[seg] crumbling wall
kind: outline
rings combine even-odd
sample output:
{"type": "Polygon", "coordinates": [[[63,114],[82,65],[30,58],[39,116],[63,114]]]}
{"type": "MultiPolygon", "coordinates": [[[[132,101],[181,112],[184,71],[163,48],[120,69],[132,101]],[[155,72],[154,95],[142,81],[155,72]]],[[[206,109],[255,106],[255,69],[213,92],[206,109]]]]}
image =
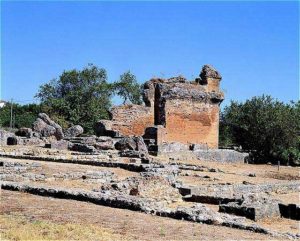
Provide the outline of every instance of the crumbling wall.
{"type": "Polygon", "coordinates": [[[185,144],[203,144],[210,148],[218,148],[219,118],[219,105],[223,98],[223,93],[219,91],[207,91],[207,86],[203,86],[195,82],[175,82],[173,83],[160,83],[156,85],[155,94],[155,104],[154,108],[155,116],[155,124],[164,126],[165,130],[160,140],[159,145],[165,142],[169,143],[174,142],[179,142],[185,144]]]}
{"type": "Polygon", "coordinates": [[[124,125],[115,126],[115,129],[119,129],[117,130],[120,134],[125,136],[132,135],[141,136],[143,135],[146,128],[154,125],[154,119],[153,108],[148,107],[139,105],[125,105],[123,106],[119,106],[112,109],[112,120],[124,123],[124,125]]]}
{"type": "Polygon", "coordinates": [[[156,84],[160,83],[164,83],[166,81],[165,79],[157,78],[153,78],[143,84],[143,88],[142,97],[144,102],[146,106],[151,107],[153,108],[155,100],[155,88],[156,84]]]}
{"type": "Polygon", "coordinates": [[[144,133],[146,128],[154,125],[154,117],[153,108],[145,106],[139,105],[125,105],[121,106],[117,106],[111,109],[112,120],[103,120],[99,121],[96,125],[96,135],[110,135],[109,132],[117,133],[113,136],[142,136],[144,133]]]}
{"type": "Polygon", "coordinates": [[[164,142],[178,142],[186,144],[205,144],[211,148],[218,148],[218,139],[219,117],[219,109],[218,105],[204,103],[186,99],[182,100],[174,100],[167,100],[165,105],[166,119],[166,134],[164,138],[164,142]]]}
{"type": "Polygon", "coordinates": [[[143,99],[146,106],[136,105],[127,105],[115,107],[111,110],[112,118],[108,121],[99,121],[96,130],[97,135],[126,136],[136,135],[141,136],[145,134],[144,138],[149,142],[155,140],[155,145],[161,145],[164,143],[169,143],[178,142],[186,145],[195,144],[200,144],[210,148],[218,148],[219,119],[219,105],[224,98],[224,94],[219,90],[219,83],[222,77],[212,66],[204,65],[198,79],[194,81],[187,81],[184,77],[180,76],[167,79],[156,78],[148,81],[143,85],[143,99]],[[154,136],[147,137],[146,128],[154,126],[159,127],[156,131],[154,136]]]}
{"type": "Polygon", "coordinates": [[[199,76],[201,78],[196,78],[196,82],[205,87],[207,92],[215,91],[219,92],[219,87],[220,81],[222,78],[219,72],[210,65],[204,65],[199,76]]]}

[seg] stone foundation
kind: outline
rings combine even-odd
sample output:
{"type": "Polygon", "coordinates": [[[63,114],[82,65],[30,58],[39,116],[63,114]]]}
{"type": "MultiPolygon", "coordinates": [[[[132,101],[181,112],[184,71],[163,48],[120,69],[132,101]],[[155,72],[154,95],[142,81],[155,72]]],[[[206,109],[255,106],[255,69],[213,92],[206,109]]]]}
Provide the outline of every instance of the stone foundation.
{"type": "Polygon", "coordinates": [[[247,153],[243,153],[236,151],[232,150],[218,149],[208,149],[206,150],[197,150],[193,152],[196,156],[198,160],[205,161],[214,161],[224,163],[244,163],[246,158],[248,157],[248,154],[247,153]]]}

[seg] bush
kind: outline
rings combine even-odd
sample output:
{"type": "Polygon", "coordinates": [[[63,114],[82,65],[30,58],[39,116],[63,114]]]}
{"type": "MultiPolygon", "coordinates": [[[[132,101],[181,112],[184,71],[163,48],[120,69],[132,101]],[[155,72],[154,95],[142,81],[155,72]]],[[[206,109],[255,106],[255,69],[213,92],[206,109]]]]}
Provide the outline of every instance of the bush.
{"type": "Polygon", "coordinates": [[[300,165],[300,138],[298,138],[298,143],[296,147],[291,147],[285,150],[283,150],[282,155],[282,159],[286,161],[288,165],[300,165]]]}
{"type": "MultiPolygon", "coordinates": [[[[247,100],[245,103],[233,102],[223,110],[221,117],[220,139],[224,142],[226,140],[225,144],[232,143],[239,146],[242,146],[243,150],[250,151],[253,157],[256,162],[264,162],[281,160],[288,163],[288,153],[292,150],[299,151],[298,141],[300,130],[300,102],[296,103],[292,102],[288,104],[275,100],[269,96],[254,97],[250,100],[247,100]]],[[[295,154],[295,151],[291,152],[295,154]]]]}

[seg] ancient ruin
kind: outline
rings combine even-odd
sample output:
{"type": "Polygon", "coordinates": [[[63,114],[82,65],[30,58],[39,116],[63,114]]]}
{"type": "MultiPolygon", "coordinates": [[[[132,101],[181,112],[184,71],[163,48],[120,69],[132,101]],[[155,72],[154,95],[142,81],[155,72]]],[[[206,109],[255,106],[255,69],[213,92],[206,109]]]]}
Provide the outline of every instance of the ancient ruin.
{"type": "MultiPolygon", "coordinates": [[[[86,136],[81,126],[75,125],[65,130],[44,113],[40,113],[31,128],[21,128],[15,133],[0,129],[0,172],[1,188],[5,199],[12,200],[12,191],[21,193],[25,192],[35,195],[86,202],[106,206],[137,211],[149,214],[194,222],[227,227],[255,232],[282,239],[299,239],[300,235],[297,226],[300,219],[299,192],[299,170],[284,166],[279,170],[277,166],[265,165],[258,166],[245,163],[246,154],[233,150],[218,149],[219,109],[224,96],[220,88],[221,75],[211,66],[205,65],[197,79],[190,81],[181,76],[168,79],[152,79],[143,84],[143,93],[144,105],[129,105],[117,106],[111,109],[111,120],[99,120],[95,125],[96,135],[86,136]]],[[[9,200],[4,205],[9,206],[9,200]]]]}
{"type": "Polygon", "coordinates": [[[219,106],[225,97],[219,86],[222,77],[212,66],[204,65],[198,79],[192,81],[188,81],[182,76],[165,79],[158,78],[147,81],[143,86],[143,98],[145,105],[129,105],[114,107],[112,111],[112,118],[110,121],[104,120],[97,123],[96,130],[98,135],[123,136],[143,136],[147,143],[158,150],[162,149],[163,145],[177,142],[186,145],[187,149],[195,145],[207,148],[218,148],[219,112],[219,106]]]}

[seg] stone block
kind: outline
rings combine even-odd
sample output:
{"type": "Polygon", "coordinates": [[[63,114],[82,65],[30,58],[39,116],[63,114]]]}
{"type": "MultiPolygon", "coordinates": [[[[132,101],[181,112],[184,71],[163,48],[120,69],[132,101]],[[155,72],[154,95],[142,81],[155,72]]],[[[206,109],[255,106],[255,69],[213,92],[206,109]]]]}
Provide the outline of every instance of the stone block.
{"type": "Polygon", "coordinates": [[[45,144],[45,147],[48,148],[62,150],[67,150],[69,146],[69,142],[65,140],[61,140],[59,141],[55,141],[48,144],[45,144]]]}
{"type": "Polygon", "coordinates": [[[80,135],[83,134],[83,130],[84,131],[82,127],[83,126],[77,125],[73,125],[75,126],[72,126],[66,130],[64,134],[65,134],[65,137],[75,137],[80,135]]]}
{"type": "Polygon", "coordinates": [[[280,216],[280,212],[278,202],[278,200],[273,199],[261,193],[259,194],[251,194],[244,196],[241,202],[230,202],[226,204],[220,204],[219,207],[219,211],[222,212],[233,214],[246,217],[246,218],[251,219],[256,221],[267,218],[278,217],[280,216]]]}
{"type": "Polygon", "coordinates": [[[249,155],[247,153],[243,153],[236,151],[232,150],[218,149],[198,149],[192,152],[197,156],[198,160],[205,161],[212,161],[224,163],[243,163],[245,162],[245,158],[249,155]]]}

